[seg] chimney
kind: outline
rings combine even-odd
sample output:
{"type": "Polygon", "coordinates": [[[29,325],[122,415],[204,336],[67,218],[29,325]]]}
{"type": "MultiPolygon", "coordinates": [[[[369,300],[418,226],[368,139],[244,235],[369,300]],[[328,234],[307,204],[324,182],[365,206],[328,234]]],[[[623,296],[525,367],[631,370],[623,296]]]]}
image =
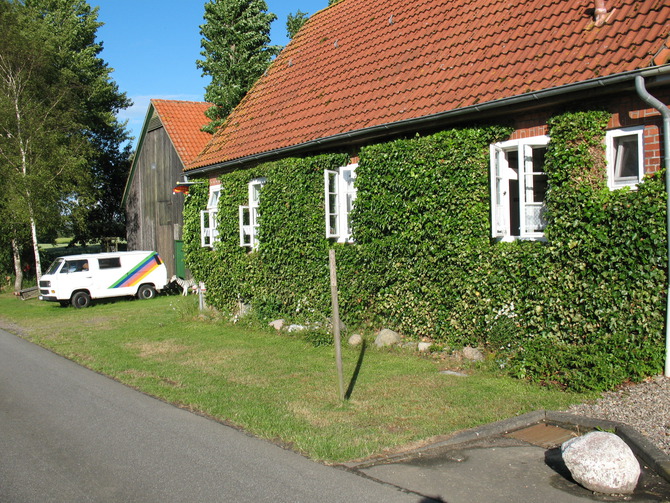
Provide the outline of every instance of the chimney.
{"type": "Polygon", "coordinates": [[[598,27],[602,26],[607,20],[608,16],[608,12],[605,3],[606,0],[595,0],[595,25],[598,27]]]}

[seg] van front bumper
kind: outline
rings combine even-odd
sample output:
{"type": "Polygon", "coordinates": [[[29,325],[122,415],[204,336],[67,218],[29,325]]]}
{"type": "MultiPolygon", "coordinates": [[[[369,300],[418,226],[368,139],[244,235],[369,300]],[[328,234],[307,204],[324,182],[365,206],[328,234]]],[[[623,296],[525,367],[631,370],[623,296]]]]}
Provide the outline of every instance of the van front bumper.
{"type": "Polygon", "coordinates": [[[54,296],[43,295],[39,295],[39,300],[47,301],[52,302],[58,302],[58,299],[54,296]]]}

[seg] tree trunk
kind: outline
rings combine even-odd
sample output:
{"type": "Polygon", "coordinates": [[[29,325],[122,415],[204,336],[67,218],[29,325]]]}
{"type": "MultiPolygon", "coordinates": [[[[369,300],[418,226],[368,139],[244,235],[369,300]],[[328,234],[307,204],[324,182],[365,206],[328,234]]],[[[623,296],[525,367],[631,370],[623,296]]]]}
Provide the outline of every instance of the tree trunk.
{"type": "Polygon", "coordinates": [[[14,290],[15,294],[18,294],[22,288],[23,276],[23,272],[21,264],[21,254],[19,246],[16,239],[12,239],[11,242],[15,273],[15,281],[14,290]]]}
{"type": "Polygon", "coordinates": [[[39,281],[42,275],[41,264],[39,253],[36,226],[34,218],[31,216],[30,220],[33,249],[35,260],[35,271],[37,284],[39,285],[39,281]]]}

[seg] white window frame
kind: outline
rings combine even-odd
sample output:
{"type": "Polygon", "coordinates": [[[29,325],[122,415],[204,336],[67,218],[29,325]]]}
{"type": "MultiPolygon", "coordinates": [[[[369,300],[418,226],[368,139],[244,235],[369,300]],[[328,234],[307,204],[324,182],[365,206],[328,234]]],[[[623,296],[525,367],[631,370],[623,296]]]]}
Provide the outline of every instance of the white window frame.
{"type": "Polygon", "coordinates": [[[265,177],[253,179],[248,185],[248,205],[238,207],[240,246],[256,250],[258,246],[259,211],[260,201],[260,193],[267,180],[265,177]]]}
{"type": "Polygon", "coordinates": [[[622,187],[626,187],[636,188],[638,183],[643,179],[644,173],[644,126],[636,126],[606,131],[606,143],[607,177],[608,187],[612,190],[618,189],[622,187]],[[623,158],[624,145],[616,141],[623,137],[630,137],[630,140],[637,142],[637,171],[635,175],[626,177],[621,175],[621,162],[623,158]]]}
{"type": "Polygon", "coordinates": [[[221,185],[218,184],[209,186],[209,196],[206,210],[202,210],[200,214],[201,238],[201,246],[212,248],[217,241],[219,241],[219,235],[217,225],[218,202],[220,197],[221,185]]]}
{"type": "Polygon", "coordinates": [[[335,239],[341,243],[352,242],[351,213],[357,193],[355,185],[357,162],[331,170],[324,170],[325,218],[326,237],[335,239]]]}
{"type": "Polygon", "coordinates": [[[490,145],[490,167],[491,221],[492,237],[504,241],[512,241],[518,239],[544,239],[543,225],[541,231],[528,225],[529,217],[542,218],[542,214],[545,210],[545,201],[532,201],[534,177],[546,176],[545,172],[533,172],[533,161],[532,152],[533,148],[546,147],[549,142],[549,136],[543,135],[498,143],[490,145]],[[512,235],[510,216],[512,202],[510,196],[510,180],[518,181],[519,204],[518,202],[519,236],[512,235]],[[510,166],[507,160],[506,153],[516,151],[518,159],[518,166],[510,166]]]}

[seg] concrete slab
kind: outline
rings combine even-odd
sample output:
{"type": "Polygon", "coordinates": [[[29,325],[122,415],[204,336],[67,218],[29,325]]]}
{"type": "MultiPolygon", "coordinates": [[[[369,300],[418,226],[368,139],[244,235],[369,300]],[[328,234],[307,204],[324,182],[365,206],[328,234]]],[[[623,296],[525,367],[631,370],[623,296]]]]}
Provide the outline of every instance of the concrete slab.
{"type": "Polygon", "coordinates": [[[417,493],[430,500],[452,503],[487,501],[506,503],[525,501],[532,502],[575,503],[588,501],[670,502],[670,482],[662,471],[668,458],[629,429],[622,437],[629,443],[640,460],[642,474],[634,495],[606,495],[593,493],[573,482],[562,461],[560,446],[565,440],[592,430],[597,421],[574,418],[559,414],[560,424],[546,420],[549,415],[542,411],[460,433],[452,438],[409,452],[349,465],[347,467],[367,477],[417,493]]]}

